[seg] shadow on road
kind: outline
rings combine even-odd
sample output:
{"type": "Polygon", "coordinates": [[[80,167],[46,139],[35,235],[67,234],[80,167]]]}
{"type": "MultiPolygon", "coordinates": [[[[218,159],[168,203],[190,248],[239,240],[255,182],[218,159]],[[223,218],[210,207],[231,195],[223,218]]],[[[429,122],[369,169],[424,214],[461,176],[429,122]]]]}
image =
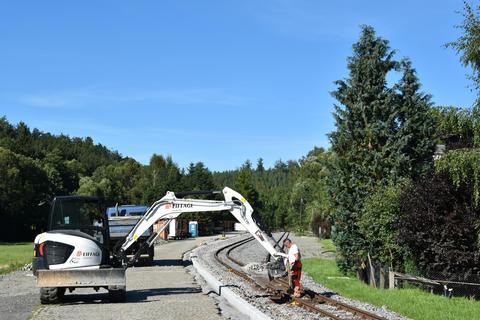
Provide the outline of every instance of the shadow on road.
{"type": "Polygon", "coordinates": [[[148,297],[157,296],[173,295],[199,293],[203,291],[199,288],[193,287],[176,287],[174,288],[156,288],[152,289],[132,290],[127,292],[127,302],[140,302],[145,301],[148,297]]]}
{"type": "MultiPolygon", "coordinates": [[[[151,302],[157,299],[148,300],[149,297],[164,296],[170,295],[189,294],[198,293],[202,292],[200,288],[192,287],[177,287],[173,288],[158,288],[135,290],[131,290],[127,291],[127,298],[125,303],[136,303],[151,302]]],[[[62,302],[62,305],[90,304],[105,303],[111,302],[109,298],[109,294],[106,292],[101,293],[89,294],[66,294],[62,302]]]]}
{"type": "Polygon", "coordinates": [[[192,264],[193,263],[189,260],[183,261],[185,260],[179,259],[158,259],[160,260],[155,260],[153,265],[156,266],[164,267],[165,266],[187,266],[192,264]]]}

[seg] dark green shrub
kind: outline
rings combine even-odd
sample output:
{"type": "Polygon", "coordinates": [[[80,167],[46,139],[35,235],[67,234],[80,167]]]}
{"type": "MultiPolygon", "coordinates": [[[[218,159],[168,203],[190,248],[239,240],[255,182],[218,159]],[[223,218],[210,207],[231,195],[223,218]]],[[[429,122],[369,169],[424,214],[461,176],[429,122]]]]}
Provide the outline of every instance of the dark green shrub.
{"type": "Polygon", "coordinates": [[[398,237],[399,243],[404,244],[411,254],[413,261],[426,276],[466,280],[472,278],[478,278],[480,271],[478,245],[477,223],[480,216],[479,211],[473,204],[471,187],[468,185],[454,186],[448,175],[444,174],[437,174],[428,176],[415,183],[411,191],[403,194],[400,201],[400,210],[401,214],[398,224],[398,237]]]}

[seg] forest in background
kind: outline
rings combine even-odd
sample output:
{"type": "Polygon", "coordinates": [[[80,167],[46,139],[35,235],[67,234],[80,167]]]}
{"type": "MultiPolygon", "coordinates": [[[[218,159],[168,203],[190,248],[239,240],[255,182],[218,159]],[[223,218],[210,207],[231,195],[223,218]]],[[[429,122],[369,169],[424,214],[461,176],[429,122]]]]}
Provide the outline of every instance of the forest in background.
{"type": "MultiPolygon", "coordinates": [[[[283,162],[278,160],[273,168],[265,169],[261,157],[254,168],[249,160],[236,170],[221,172],[211,172],[202,162],[192,163],[186,168],[180,168],[175,162],[172,157],[154,154],[147,165],[143,165],[131,158],[124,157],[100,144],[94,144],[91,138],[74,138],[64,135],[54,135],[35,129],[30,129],[25,123],[11,124],[4,116],[0,121],[0,215],[4,223],[0,224],[1,233],[1,241],[29,241],[37,234],[45,229],[48,206],[38,207],[39,202],[52,199],[56,195],[96,195],[104,198],[111,204],[150,204],[165,195],[167,191],[203,190],[220,189],[226,186],[234,188],[246,197],[254,207],[259,219],[269,228],[299,227],[295,217],[296,213],[290,202],[290,194],[298,175],[302,174],[303,163],[310,163],[309,156],[321,156],[326,152],[322,149],[314,149],[304,160],[283,162]]],[[[310,218],[306,214],[303,223],[305,229],[310,225],[310,218]]],[[[215,215],[203,215],[204,220],[212,220],[219,216],[215,215]]],[[[231,219],[228,215],[222,218],[231,219]]]]}
{"type": "MultiPolygon", "coordinates": [[[[480,278],[480,107],[476,100],[471,108],[433,106],[429,93],[421,92],[421,83],[409,58],[398,58],[387,40],[377,35],[371,26],[362,26],[359,39],[352,47],[352,55],[347,59],[348,77],[335,82],[336,88],[332,94],[337,101],[334,112],[335,130],[329,134],[331,145],[329,150],[315,147],[301,159],[276,162],[272,168],[265,168],[260,157],[254,165],[249,159],[238,169],[212,173],[202,162],[192,163],[186,168],[180,168],[172,157],[154,154],[146,166],[86,138],[74,138],[63,135],[55,135],[28,128],[25,123],[11,124],[5,117],[0,119],[0,241],[32,240],[46,226],[47,208],[37,206],[40,201],[64,194],[99,195],[113,202],[149,204],[164,195],[166,191],[215,189],[230,186],[246,196],[266,228],[318,232],[321,227],[324,236],[331,236],[337,248],[337,264],[343,272],[355,271],[361,277],[368,260],[400,271],[424,275],[439,274],[446,278],[469,281],[480,278]],[[395,72],[400,80],[389,85],[386,77],[395,72]]],[[[460,55],[460,62],[473,70],[471,78],[477,93],[480,85],[480,54],[476,44],[480,42],[480,21],[478,9],[465,4],[463,25],[459,26],[463,34],[457,41],[447,44],[460,55]]]]}

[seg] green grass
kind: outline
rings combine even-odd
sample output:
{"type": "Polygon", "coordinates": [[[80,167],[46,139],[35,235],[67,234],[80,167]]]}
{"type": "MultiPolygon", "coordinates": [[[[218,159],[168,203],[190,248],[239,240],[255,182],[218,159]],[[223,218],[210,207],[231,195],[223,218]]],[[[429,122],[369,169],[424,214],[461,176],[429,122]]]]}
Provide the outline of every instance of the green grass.
{"type": "Polygon", "coordinates": [[[330,259],[316,258],[311,258],[302,260],[304,271],[314,278],[316,282],[326,286],[331,290],[340,294],[343,296],[362,301],[378,306],[386,306],[391,310],[413,319],[423,319],[427,320],[438,319],[446,320],[471,319],[480,319],[480,301],[476,301],[465,298],[456,298],[448,299],[442,296],[434,295],[419,289],[396,289],[392,290],[384,289],[375,289],[359,281],[353,276],[346,277],[338,271],[334,260],[330,259]]]}
{"type": "Polygon", "coordinates": [[[319,241],[323,249],[327,251],[331,251],[335,252],[336,250],[336,248],[333,243],[331,239],[321,239],[319,241]]]}
{"type": "Polygon", "coordinates": [[[32,262],[33,250],[33,243],[0,243],[0,274],[7,273],[22,267],[26,264],[32,262]]]}

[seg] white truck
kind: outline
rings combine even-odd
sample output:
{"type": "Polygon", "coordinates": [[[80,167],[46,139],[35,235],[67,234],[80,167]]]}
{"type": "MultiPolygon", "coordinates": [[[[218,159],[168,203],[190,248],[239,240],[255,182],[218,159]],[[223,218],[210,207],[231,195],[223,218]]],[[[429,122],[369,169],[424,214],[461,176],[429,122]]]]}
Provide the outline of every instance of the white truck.
{"type": "MultiPolygon", "coordinates": [[[[117,244],[117,243],[123,241],[132,229],[138,222],[148,209],[148,206],[140,205],[117,205],[114,207],[110,207],[106,209],[109,225],[110,242],[109,245],[112,250],[117,244]]],[[[147,240],[153,232],[153,225],[145,233],[141,235],[136,243],[130,247],[127,253],[128,256],[133,256],[141,247],[143,242],[147,240]]],[[[147,265],[153,265],[154,259],[154,246],[151,246],[142,254],[141,258],[143,258],[147,265]]]]}

